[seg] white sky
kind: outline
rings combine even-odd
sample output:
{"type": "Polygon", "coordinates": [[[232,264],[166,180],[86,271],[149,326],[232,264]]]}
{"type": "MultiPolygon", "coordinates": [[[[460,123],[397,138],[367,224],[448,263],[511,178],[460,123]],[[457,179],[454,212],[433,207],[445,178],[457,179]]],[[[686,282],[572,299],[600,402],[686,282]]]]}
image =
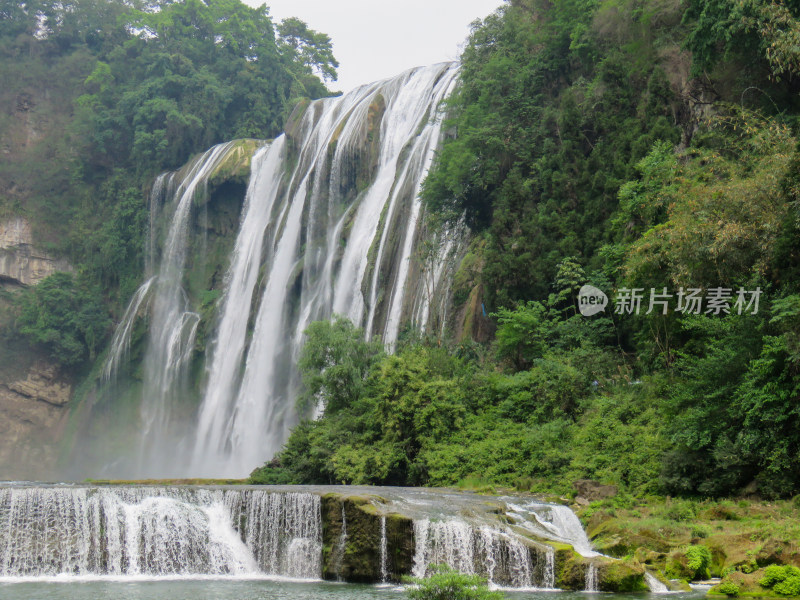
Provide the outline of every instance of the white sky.
{"type": "Polygon", "coordinates": [[[469,33],[469,24],[477,18],[483,18],[502,4],[502,0],[244,0],[248,5],[257,6],[266,3],[275,22],[294,16],[306,22],[310,28],[328,34],[334,43],[334,54],[340,63],[338,81],[328,85],[333,90],[347,91],[358,85],[393,76],[408,68],[456,59],[469,33]]]}

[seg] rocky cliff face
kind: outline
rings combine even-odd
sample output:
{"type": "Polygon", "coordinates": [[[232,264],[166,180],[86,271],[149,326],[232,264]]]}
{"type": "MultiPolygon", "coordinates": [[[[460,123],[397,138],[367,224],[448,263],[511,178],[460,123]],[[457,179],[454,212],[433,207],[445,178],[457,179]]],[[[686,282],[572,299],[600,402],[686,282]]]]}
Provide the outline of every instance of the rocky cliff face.
{"type": "Polygon", "coordinates": [[[47,359],[13,334],[13,298],[23,287],[37,284],[48,276],[58,271],[70,271],[71,267],[66,261],[54,258],[36,248],[30,223],[22,217],[14,217],[0,222],[0,479],[46,479],[51,477],[59,456],[58,447],[73,386],[47,359]]]}
{"type": "Polygon", "coordinates": [[[0,381],[0,469],[0,479],[48,479],[58,460],[58,445],[66,418],[71,392],[71,385],[64,380],[53,366],[43,362],[35,362],[20,379],[12,377],[10,381],[0,381]]]}
{"type": "Polygon", "coordinates": [[[66,261],[54,258],[35,247],[30,224],[25,218],[15,217],[0,223],[0,281],[27,286],[35,285],[48,276],[58,271],[71,271],[71,267],[66,261]]]}

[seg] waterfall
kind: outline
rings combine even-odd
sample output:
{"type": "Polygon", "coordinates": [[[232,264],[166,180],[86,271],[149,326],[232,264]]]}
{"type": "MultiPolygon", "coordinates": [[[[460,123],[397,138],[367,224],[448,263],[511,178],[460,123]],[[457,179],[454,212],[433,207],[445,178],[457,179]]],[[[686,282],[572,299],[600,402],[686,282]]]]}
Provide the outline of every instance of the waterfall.
{"type": "Polygon", "coordinates": [[[597,571],[597,567],[594,563],[590,563],[587,567],[585,578],[585,591],[590,592],[598,592],[597,571]]]}
{"type": "MultiPolygon", "coordinates": [[[[362,512],[350,513],[352,546],[348,548],[348,523],[344,502],[334,511],[323,509],[323,499],[343,490],[326,486],[135,487],[117,486],[1,484],[0,489],[0,584],[10,579],[75,576],[82,577],[177,577],[202,576],[255,578],[275,576],[318,581],[324,573],[340,579],[363,578],[365,564],[373,581],[386,583],[410,562],[414,577],[429,576],[434,565],[445,564],[464,573],[485,577],[492,585],[517,588],[555,588],[555,549],[520,534],[521,523],[510,514],[487,509],[487,498],[469,494],[438,497],[439,492],[385,487],[379,500],[362,512]],[[392,528],[392,553],[390,558],[386,513],[377,517],[370,509],[380,507],[407,520],[408,527],[392,528]],[[340,530],[336,530],[338,509],[342,509],[340,530]],[[330,546],[323,552],[323,540],[330,546]]],[[[585,574],[585,589],[596,592],[598,586],[598,564],[590,563],[585,574]]],[[[362,498],[365,493],[375,493],[375,488],[352,488],[349,492],[362,498]]]]}
{"type": "Polygon", "coordinates": [[[506,498],[510,513],[522,519],[522,526],[529,531],[537,536],[572,545],[577,552],[586,558],[600,555],[593,548],[580,521],[573,511],[567,506],[535,502],[519,503],[517,499],[506,498]]]}
{"type": "Polygon", "coordinates": [[[532,550],[517,537],[509,532],[486,526],[474,527],[465,521],[457,519],[438,521],[423,519],[414,521],[415,549],[413,575],[420,578],[430,574],[431,565],[444,564],[462,573],[482,575],[492,584],[514,587],[532,587],[537,583],[544,588],[544,581],[534,582],[534,564],[531,556],[532,550]]]}
{"type": "Polygon", "coordinates": [[[389,581],[388,560],[388,548],[386,528],[386,515],[381,515],[380,545],[380,571],[381,583],[386,583],[389,581]]]}
{"type": "Polygon", "coordinates": [[[59,487],[15,488],[0,488],[0,577],[35,577],[65,575],[242,575],[249,576],[270,575],[318,579],[321,575],[321,521],[319,497],[306,493],[270,493],[252,490],[206,490],[179,488],[105,488],[59,487]]]}
{"type": "Polygon", "coordinates": [[[401,315],[427,314],[416,285],[408,281],[420,217],[419,190],[440,138],[442,117],[438,107],[454,86],[458,69],[454,63],[411,70],[393,79],[361,87],[341,97],[311,102],[291,132],[275,139],[263,160],[254,160],[247,203],[222,300],[222,310],[209,369],[209,381],[199,415],[192,473],[207,476],[244,476],[278,451],[299,418],[295,404],[298,388],[296,362],[308,324],[341,313],[371,333],[382,334],[389,348],[395,343],[401,315]],[[252,288],[257,269],[249,271],[262,245],[265,249],[264,282],[260,291],[252,288]],[[252,339],[245,351],[247,320],[255,314],[252,339]],[[294,156],[282,151],[284,145],[292,145],[294,156]]]}
{"type": "Polygon", "coordinates": [[[555,589],[555,550],[549,545],[546,550],[546,557],[543,581],[543,587],[547,589],[555,589]]]}
{"type": "Polygon", "coordinates": [[[147,257],[147,280],[134,295],[114,335],[103,378],[111,383],[127,360],[136,318],[148,314],[149,331],[143,365],[139,436],[140,462],[134,467],[115,456],[103,456],[109,463],[105,475],[117,477],[243,477],[277,453],[301,417],[295,404],[300,384],[296,364],[308,324],[342,314],[364,329],[366,337],[380,336],[391,351],[405,325],[419,331],[443,332],[454,258],[463,247],[464,227],[442,232],[429,231],[419,194],[442,136],[442,103],[455,87],[459,66],[454,62],[413,69],[387,80],[360,87],[340,97],[317,100],[297,109],[286,132],[257,150],[251,158],[249,179],[238,228],[214,314],[204,310],[203,332],[209,332],[204,375],[195,371],[195,340],[201,321],[200,301],[184,293],[188,231],[194,196],[205,189],[208,178],[237,146],[232,142],[211,148],[178,173],[160,175],[153,184],[150,200],[151,221],[147,257]],[[189,384],[200,387],[199,406],[191,403],[185,393],[189,384]],[[159,223],[169,224],[161,244],[159,223]]]}
{"type": "Polygon", "coordinates": [[[651,593],[660,594],[669,593],[669,588],[662,582],[649,572],[645,571],[644,578],[647,585],[651,593]]]}
{"type": "Polygon", "coordinates": [[[241,361],[245,348],[250,310],[262,255],[265,232],[270,222],[285,158],[284,136],[282,136],[252,156],[251,171],[240,227],[234,249],[220,310],[221,315],[211,354],[208,385],[199,418],[194,455],[195,468],[214,459],[217,453],[207,454],[205,448],[219,448],[227,441],[222,437],[229,434],[229,423],[233,416],[229,402],[239,383],[241,361]]]}
{"type": "MultiPolygon", "coordinates": [[[[183,274],[185,265],[190,208],[198,191],[204,192],[207,178],[230,147],[231,142],[213,147],[194,162],[178,185],[174,196],[175,208],[163,249],[155,287],[149,332],[150,336],[144,364],[144,386],[142,406],[141,465],[151,473],[156,468],[154,464],[165,463],[174,453],[174,433],[171,429],[171,413],[180,385],[186,374],[185,369],[193,351],[195,337],[200,318],[198,314],[190,309],[183,287],[183,274]]],[[[158,468],[163,473],[174,472],[175,465],[168,464],[158,468]]]]}
{"type": "Polygon", "coordinates": [[[103,369],[103,379],[107,382],[114,382],[120,368],[128,359],[132,333],[136,319],[141,315],[141,311],[149,309],[150,291],[157,277],[153,276],[148,279],[136,292],[125,311],[111,341],[109,354],[103,369]]]}
{"type": "Polygon", "coordinates": [[[155,181],[150,197],[151,216],[149,249],[147,253],[148,279],[133,296],[112,339],[111,348],[103,370],[103,381],[113,383],[120,368],[127,361],[134,324],[145,308],[149,315],[149,333],[143,368],[143,386],[140,410],[141,419],[138,472],[161,476],[178,474],[184,467],[176,449],[176,429],[172,412],[188,376],[187,368],[193,353],[200,316],[191,306],[183,287],[191,208],[198,195],[206,192],[207,179],[232,147],[232,142],[213,147],[193,160],[190,164],[179,172],[160,176],[155,181]],[[156,273],[154,271],[157,228],[152,220],[168,208],[172,208],[172,213],[156,273]],[[168,199],[162,205],[162,196],[168,199]]]}

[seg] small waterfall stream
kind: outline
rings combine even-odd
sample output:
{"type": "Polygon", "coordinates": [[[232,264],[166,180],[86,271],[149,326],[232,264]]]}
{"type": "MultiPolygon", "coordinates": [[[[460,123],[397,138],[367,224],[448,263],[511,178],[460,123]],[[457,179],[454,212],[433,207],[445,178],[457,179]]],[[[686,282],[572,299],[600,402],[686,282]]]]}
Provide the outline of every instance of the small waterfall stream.
{"type": "Polygon", "coordinates": [[[386,526],[386,516],[382,514],[381,519],[380,548],[380,571],[381,583],[386,583],[389,581],[388,558],[388,544],[386,526]]]}
{"type": "Polygon", "coordinates": [[[650,573],[646,571],[644,577],[646,583],[651,593],[660,594],[669,593],[670,591],[668,587],[656,577],[650,573]]]}
{"type": "Polygon", "coordinates": [[[594,563],[590,563],[588,567],[586,572],[585,583],[585,591],[590,592],[598,592],[598,586],[597,567],[594,563]]]}
{"type": "Polygon", "coordinates": [[[432,565],[445,564],[463,573],[481,575],[494,584],[512,587],[545,587],[545,567],[541,566],[537,577],[530,547],[518,537],[499,528],[475,527],[463,520],[453,519],[438,521],[423,519],[414,522],[415,548],[413,573],[416,578],[430,575],[432,565]]]}

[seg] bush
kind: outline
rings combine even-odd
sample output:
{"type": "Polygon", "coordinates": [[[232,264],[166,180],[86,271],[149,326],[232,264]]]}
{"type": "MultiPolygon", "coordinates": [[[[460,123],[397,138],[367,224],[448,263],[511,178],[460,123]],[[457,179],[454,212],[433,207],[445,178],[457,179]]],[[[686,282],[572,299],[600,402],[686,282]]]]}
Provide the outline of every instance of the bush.
{"type": "Polygon", "coordinates": [[[789,596],[800,596],[800,576],[794,575],[795,576],[788,577],[782,582],[775,584],[773,590],[779,594],[789,596]]]}
{"type": "Polygon", "coordinates": [[[717,591],[722,594],[729,596],[738,596],[740,589],[738,585],[734,583],[729,581],[721,584],[717,587],[717,591]]]}
{"type": "Polygon", "coordinates": [[[693,579],[703,579],[709,577],[709,569],[712,559],[711,553],[708,547],[700,545],[696,545],[687,547],[686,554],[689,569],[694,573],[693,579]]]}
{"type": "MultiPolygon", "coordinates": [[[[800,578],[800,569],[790,565],[785,566],[779,565],[771,565],[766,568],[763,578],[758,582],[762,587],[769,588],[775,587],[775,590],[779,593],[784,593],[777,590],[777,586],[791,579],[800,578]]],[[[790,594],[793,595],[800,595],[800,594],[790,594]]]]}
{"type": "Polygon", "coordinates": [[[694,538],[707,538],[709,534],[708,527],[700,524],[694,524],[691,529],[691,536],[694,538]]]}
{"type": "Polygon", "coordinates": [[[425,579],[409,579],[409,583],[416,584],[408,592],[409,597],[414,600],[502,600],[504,596],[499,592],[489,591],[485,579],[478,576],[462,574],[444,565],[437,566],[433,575],[425,579]]]}
{"type": "Polygon", "coordinates": [[[20,333],[34,343],[44,346],[50,353],[53,359],[66,366],[76,365],[88,359],[93,360],[106,337],[111,323],[99,294],[80,283],[69,273],[55,273],[42,281],[35,287],[27,289],[19,298],[20,315],[17,323],[20,333]]]}

